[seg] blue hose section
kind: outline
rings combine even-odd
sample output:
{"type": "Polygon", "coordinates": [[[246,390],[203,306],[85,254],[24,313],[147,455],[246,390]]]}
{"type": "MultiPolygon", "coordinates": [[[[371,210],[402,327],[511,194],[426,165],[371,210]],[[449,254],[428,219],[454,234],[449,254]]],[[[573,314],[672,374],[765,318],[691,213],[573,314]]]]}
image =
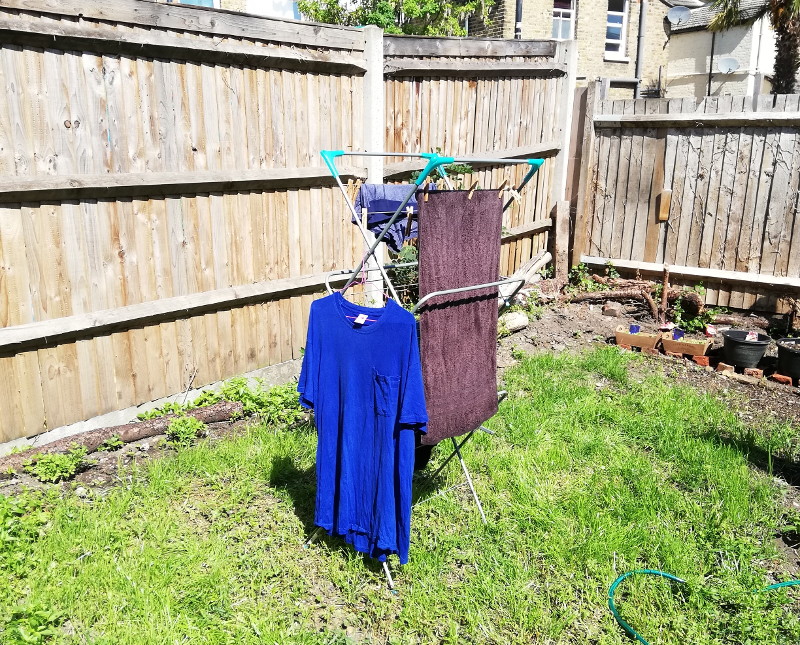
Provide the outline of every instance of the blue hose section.
{"type": "MultiPolygon", "coordinates": [[[[632,576],[641,574],[659,576],[678,583],[686,583],[686,581],[671,574],[656,570],[644,569],[642,570],[635,570],[627,572],[618,577],[610,586],[608,592],[608,605],[611,612],[618,624],[632,637],[643,645],[651,645],[640,634],[623,619],[616,608],[614,601],[614,595],[619,584],[627,578],[632,576]]],[[[775,584],[759,589],[754,590],[750,593],[759,593],[763,591],[769,591],[785,587],[800,586],[800,580],[793,580],[775,584]]]]}

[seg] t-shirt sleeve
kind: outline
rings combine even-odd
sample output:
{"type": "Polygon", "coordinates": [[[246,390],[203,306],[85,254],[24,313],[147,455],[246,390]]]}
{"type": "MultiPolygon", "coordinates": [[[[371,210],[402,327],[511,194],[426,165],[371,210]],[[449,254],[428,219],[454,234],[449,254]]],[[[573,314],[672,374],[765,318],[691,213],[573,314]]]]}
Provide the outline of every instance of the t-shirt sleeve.
{"type": "Polygon", "coordinates": [[[316,364],[318,355],[315,343],[315,335],[313,331],[315,318],[313,305],[309,317],[307,335],[300,375],[297,387],[299,395],[299,401],[302,407],[313,409],[316,396],[316,384],[318,369],[316,364]]]}
{"type": "Polygon", "coordinates": [[[428,417],[426,407],[418,342],[416,328],[416,323],[411,328],[408,357],[406,364],[406,372],[402,381],[401,387],[399,423],[404,426],[409,426],[421,432],[426,432],[428,417]]]}

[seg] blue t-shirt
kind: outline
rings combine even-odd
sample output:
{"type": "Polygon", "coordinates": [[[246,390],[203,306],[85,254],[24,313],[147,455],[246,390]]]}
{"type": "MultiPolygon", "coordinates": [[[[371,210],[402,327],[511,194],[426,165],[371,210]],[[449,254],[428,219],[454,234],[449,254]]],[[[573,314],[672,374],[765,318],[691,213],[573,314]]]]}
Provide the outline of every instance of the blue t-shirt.
{"type": "Polygon", "coordinates": [[[427,420],[415,318],[391,299],[384,308],[366,308],[349,303],[339,292],[312,302],[305,351],[298,388],[301,404],[314,410],[318,436],[316,468],[317,480],[315,523],[332,534],[340,535],[358,551],[383,561],[388,553],[397,553],[402,564],[407,563],[410,536],[411,484],[414,461],[414,430],[425,431],[427,420]],[[360,323],[355,320],[363,313],[367,319],[360,323]]]}

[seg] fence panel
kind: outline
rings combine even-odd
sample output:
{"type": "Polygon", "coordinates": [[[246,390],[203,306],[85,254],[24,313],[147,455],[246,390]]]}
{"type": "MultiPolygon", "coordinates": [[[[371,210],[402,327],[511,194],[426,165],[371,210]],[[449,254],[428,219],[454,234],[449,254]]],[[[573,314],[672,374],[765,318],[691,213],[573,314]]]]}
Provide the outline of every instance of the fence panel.
{"type": "MultiPolygon", "coordinates": [[[[501,273],[509,275],[548,244],[548,229],[534,234],[526,233],[525,228],[549,218],[555,201],[564,195],[554,197],[557,178],[556,166],[568,126],[563,117],[567,92],[571,98],[568,44],[549,41],[516,41],[415,38],[386,36],[384,48],[386,81],[385,102],[387,125],[385,143],[387,151],[435,152],[462,157],[488,157],[545,158],[545,163],[525,190],[521,202],[510,207],[504,214],[503,227],[514,234],[504,242],[501,255],[501,273]]],[[[499,186],[506,177],[511,185],[518,185],[524,174],[526,166],[494,167],[474,165],[475,172],[463,182],[468,186],[477,180],[481,187],[499,186]]],[[[421,167],[417,164],[390,164],[385,171],[391,176],[401,169],[421,167]]]]}
{"type": "MultiPolygon", "coordinates": [[[[117,0],[91,5],[71,1],[9,0],[0,9],[0,93],[0,287],[0,442],[32,434],[147,401],[299,356],[312,292],[321,288],[323,272],[352,265],[360,256],[360,244],[347,220],[343,203],[318,155],[320,149],[360,149],[363,145],[362,94],[365,38],[358,30],[321,27],[176,6],[117,0]]],[[[363,171],[344,170],[345,176],[363,176],[363,171]]]]}
{"type": "Polygon", "coordinates": [[[703,99],[654,99],[627,101],[596,101],[591,114],[594,132],[585,146],[585,155],[592,148],[591,162],[582,174],[583,198],[576,223],[575,254],[595,263],[608,259],[624,268],[655,272],[665,263],[677,268],[676,281],[707,284],[707,304],[777,311],[786,310],[784,296],[800,287],[800,219],[797,200],[800,178],[800,96],[761,96],[754,105],[753,97],[722,96],[703,99]]]}

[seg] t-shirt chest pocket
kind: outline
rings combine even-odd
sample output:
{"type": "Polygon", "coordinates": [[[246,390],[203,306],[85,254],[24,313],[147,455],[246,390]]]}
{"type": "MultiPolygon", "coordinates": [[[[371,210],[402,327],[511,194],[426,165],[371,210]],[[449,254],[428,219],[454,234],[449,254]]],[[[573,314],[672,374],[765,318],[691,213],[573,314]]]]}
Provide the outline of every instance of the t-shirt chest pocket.
{"type": "Polygon", "coordinates": [[[400,377],[383,375],[373,369],[375,412],[380,415],[385,416],[393,416],[397,414],[397,409],[399,394],[400,377]]]}

